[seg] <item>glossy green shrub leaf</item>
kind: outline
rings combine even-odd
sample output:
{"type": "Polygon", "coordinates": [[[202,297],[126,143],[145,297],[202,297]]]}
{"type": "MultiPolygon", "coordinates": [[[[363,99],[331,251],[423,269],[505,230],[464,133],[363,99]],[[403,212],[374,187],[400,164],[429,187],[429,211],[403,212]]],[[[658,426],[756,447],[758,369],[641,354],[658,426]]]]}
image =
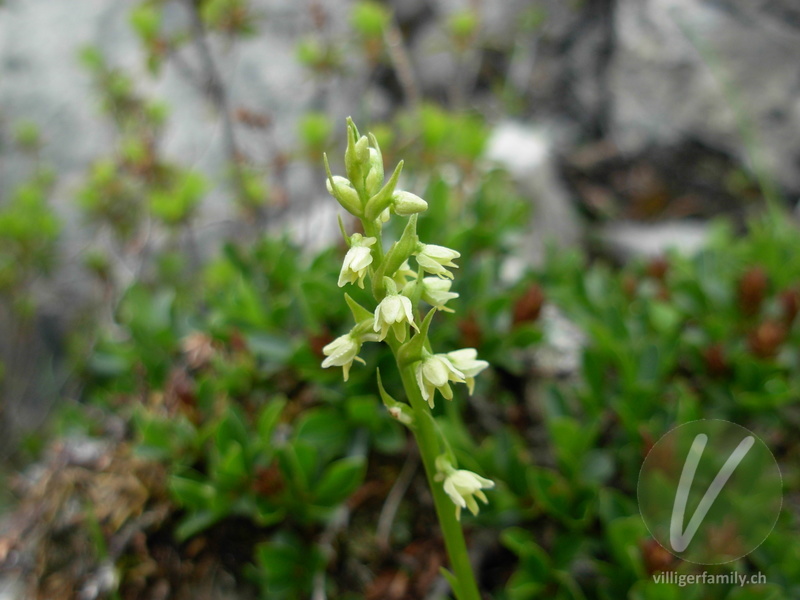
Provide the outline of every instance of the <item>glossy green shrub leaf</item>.
{"type": "Polygon", "coordinates": [[[170,480],[170,490],[180,506],[184,507],[193,511],[198,511],[210,507],[216,495],[216,491],[213,485],[209,483],[181,476],[173,476],[170,480]]]}
{"type": "Polygon", "coordinates": [[[320,408],[306,412],[296,426],[295,438],[318,449],[322,456],[329,457],[343,453],[350,436],[350,428],[338,411],[328,408],[320,408]]]}
{"type": "Polygon", "coordinates": [[[325,506],[332,506],[343,501],[353,493],[363,481],[366,468],[365,460],[361,457],[350,457],[333,462],[326,468],[314,489],[315,503],[325,506]]]}

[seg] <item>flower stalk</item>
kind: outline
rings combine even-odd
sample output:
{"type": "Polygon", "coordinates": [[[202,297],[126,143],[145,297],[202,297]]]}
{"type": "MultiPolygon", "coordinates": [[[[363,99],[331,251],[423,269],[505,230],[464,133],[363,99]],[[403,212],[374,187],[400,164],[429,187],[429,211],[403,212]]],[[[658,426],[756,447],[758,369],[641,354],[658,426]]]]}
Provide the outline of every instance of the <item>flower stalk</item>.
{"type": "Polygon", "coordinates": [[[323,367],[342,367],[345,382],[354,361],[363,362],[357,355],[363,343],[385,341],[395,357],[402,382],[405,402],[396,400],[387,393],[378,372],[377,380],[381,398],[390,415],[409,428],[417,442],[450,562],[451,571],[442,570],[458,600],[481,600],[460,521],[462,507],[477,515],[479,508],[476,499],[488,501],[483,491],[494,486],[492,481],[472,472],[457,468],[456,458],[432,415],[437,393],[447,401],[454,400],[453,384],[464,383],[471,395],[476,377],[489,363],[478,359],[476,350],[469,348],[434,354],[427,336],[436,311],[454,312],[445,304],[459,296],[449,290],[459,252],[445,247],[421,242],[416,233],[417,216],[428,208],[427,202],[414,194],[397,188],[403,162],[398,164],[385,183],[382,156],[375,137],[360,135],[352,120],[348,118],[345,160],[346,177],[334,176],[325,157],[328,190],[344,209],[361,221],[364,235],[343,233],[350,247],[344,261],[338,283],[340,287],[355,284],[363,288],[368,278],[375,303],[372,311],[361,306],[345,293],[345,298],[353,314],[355,325],[350,331],[324,348],[323,367]],[[384,249],[382,231],[384,223],[393,217],[408,219],[403,233],[388,249],[384,249]],[[419,302],[433,306],[424,319],[420,319],[419,302]]]}

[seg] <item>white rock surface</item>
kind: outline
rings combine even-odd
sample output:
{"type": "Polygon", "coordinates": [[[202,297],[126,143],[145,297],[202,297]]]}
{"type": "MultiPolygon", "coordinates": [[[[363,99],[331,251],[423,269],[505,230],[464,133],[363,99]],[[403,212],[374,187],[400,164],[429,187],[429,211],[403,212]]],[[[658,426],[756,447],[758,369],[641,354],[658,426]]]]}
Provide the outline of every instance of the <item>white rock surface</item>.
{"type": "Polygon", "coordinates": [[[707,244],[709,236],[709,227],[706,223],[683,221],[672,221],[653,224],[646,224],[639,222],[621,222],[605,225],[598,232],[598,239],[611,253],[621,260],[626,260],[638,257],[652,258],[661,256],[668,250],[675,250],[687,255],[695,254],[707,244]]]}

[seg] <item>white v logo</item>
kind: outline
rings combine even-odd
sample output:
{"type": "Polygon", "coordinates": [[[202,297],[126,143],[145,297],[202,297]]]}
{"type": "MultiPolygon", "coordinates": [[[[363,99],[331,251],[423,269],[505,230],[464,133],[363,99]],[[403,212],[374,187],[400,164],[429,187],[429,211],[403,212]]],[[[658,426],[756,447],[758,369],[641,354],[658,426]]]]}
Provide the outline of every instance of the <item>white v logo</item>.
{"type": "Polygon", "coordinates": [[[734,471],[752,447],[755,441],[753,436],[746,437],[742,440],[722,467],[701,500],[685,531],[681,531],[688,498],[697,467],[709,437],[704,434],[698,434],[693,442],[684,465],[676,494],[670,525],[670,543],[676,552],[683,552],[688,546],[714,502],[734,471]]]}

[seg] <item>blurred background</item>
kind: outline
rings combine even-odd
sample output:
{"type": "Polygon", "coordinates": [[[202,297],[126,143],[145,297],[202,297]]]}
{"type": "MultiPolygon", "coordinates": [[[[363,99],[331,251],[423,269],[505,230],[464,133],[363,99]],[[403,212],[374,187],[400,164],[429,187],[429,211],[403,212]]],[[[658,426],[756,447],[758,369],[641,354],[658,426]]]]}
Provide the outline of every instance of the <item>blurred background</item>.
{"type": "MultiPolygon", "coordinates": [[[[462,255],[461,307],[442,332],[442,342],[473,346],[496,368],[464,409],[447,408],[440,419],[463,435],[462,451],[500,484],[491,506],[474,524],[473,546],[487,598],[675,598],[669,586],[648,585],[646,575],[677,565],[636,522],[635,475],[645,451],[669,426],[693,418],[729,418],[760,432],[781,463],[796,461],[800,266],[795,205],[800,186],[800,7],[788,0],[410,0],[378,1],[248,0],[0,0],[0,441],[5,519],[0,535],[4,598],[438,598],[448,593],[434,569],[444,558],[435,532],[409,517],[425,494],[399,509],[387,501],[422,483],[414,453],[380,408],[369,370],[349,388],[318,366],[321,348],[343,329],[347,314],[332,287],[343,251],[336,219],[339,206],[326,194],[322,152],[342,174],[346,116],[380,141],[387,169],[405,159],[403,187],[426,198],[432,207],[423,230],[430,242],[458,247],[462,255]],[[340,496],[302,488],[341,461],[360,458],[340,496]],[[296,467],[294,444],[315,448],[313,464],[296,467]],[[588,432],[583,446],[569,441],[579,432],[588,432]]],[[[697,590],[695,598],[797,598],[796,536],[797,478],[792,466],[783,478],[792,497],[779,541],[741,569],[771,569],[768,591],[697,590]]]]}

